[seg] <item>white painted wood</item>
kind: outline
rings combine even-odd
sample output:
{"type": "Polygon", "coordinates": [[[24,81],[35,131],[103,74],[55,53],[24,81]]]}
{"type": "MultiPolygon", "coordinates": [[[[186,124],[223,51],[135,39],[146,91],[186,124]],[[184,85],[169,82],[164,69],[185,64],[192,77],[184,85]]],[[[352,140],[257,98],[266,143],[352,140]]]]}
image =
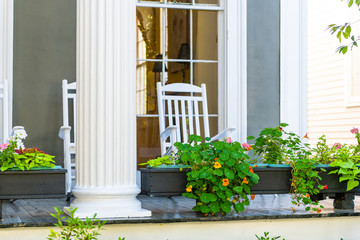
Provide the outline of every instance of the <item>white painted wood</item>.
{"type": "MultiPolygon", "coordinates": [[[[336,37],[330,35],[328,31],[324,31],[324,26],[334,23],[339,23],[348,22],[352,23],[359,19],[359,11],[355,8],[346,8],[346,2],[334,0],[329,0],[326,5],[316,1],[309,1],[308,4],[308,109],[308,129],[309,143],[314,146],[321,135],[325,134],[327,138],[327,143],[332,146],[336,142],[343,144],[356,144],[356,140],[350,130],[354,127],[360,127],[360,106],[349,106],[347,100],[347,85],[348,81],[346,79],[350,64],[351,52],[347,52],[346,55],[335,53],[335,49],[341,45],[336,37]]],[[[352,31],[357,32],[358,24],[352,24],[352,31]]],[[[359,48],[354,48],[353,52],[359,54],[359,48]]]]}
{"type": "Polygon", "coordinates": [[[136,54],[136,1],[100,0],[77,0],[77,109],[76,170],[76,185],[72,192],[75,198],[70,206],[78,208],[76,215],[80,217],[91,216],[96,212],[100,218],[119,217],[139,217],[150,216],[151,212],[141,208],[141,204],[135,197],[141,191],[136,184],[136,90],[136,54]]]}
{"type": "Polygon", "coordinates": [[[14,2],[13,0],[0,0],[0,30],[1,34],[0,41],[0,83],[3,84],[4,95],[4,102],[7,106],[3,105],[2,121],[1,138],[2,136],[1,142],[5,142],[9,136],[12,126],[12,101],[13,93],[12,95],[13,77],[13,26],[14,12],[13,8],[14,2]]]}
{"type": "Polygon", "coordinates": [[[3,83],[0,83],[0,96],[2,115],[1,124],[2,122],[1,133],[2,133],[0,142],[3,143],[7,142],[7,141],[9,137],[9,130],[8,132],[9,126],[9,107],[8,100],[9,102],[8,91],[8,80],[6,79],[4,79],[3,83]]]}
{"type": "Polygon", "coordinates": [[[219,116],[226,116],[223,119],[219,117],[220,126],[224,126],[219,129],[227,128],[236,128],[237,130],[233,137],[233,140],[245,142],[247,137],[247,40],[247,7],[246,0],[227,0],[225,4],[226,41],[224,59],[225,57],[225,75],[224,86],[225,92],[224,96],[219,90],[219,98],[225,100],[221,103],[223,107],[219,109],[219,116]]]}
{"type": "MultiPolygon", "coordinates": [[[[202,115],[203,121],[203,127],[204,137],[210,137],[209,120],[207,105],[206,85],[202,83],[200,87],[184,83],[178,83],[162,86],[161,82],[157,82],[157,88],[160,130],[161,154],[166,155],[175,150],[174,145],[175,142],[188,142],[188,135],[194,133],[194,128],[197,135],[201,135],[200,115],[202,115]],[[172,112],[173,108],[169,102],[174,101],[174,112],[172,112]],[[173,125],[173,118],[175,118],[175,125],[173,125]],[[195,115],[193,115],[193,105],[194,107],[195,115]],[[200,113],[198,109],[202,109],[202,113],[200,113]],[[166,121],[170,125],[165,125],[166,121]],[[195,127],[194,122],[193,118],[195,118],[195,127]],[[202,96],[196,96],[195,94],[200,95],[202,96]],[[199,106],[201,103],[201,108],[199,106]]],[[[217,136],[216,140],[222,138],[231,136],[231,133],[236,129],[227,129],[217,136]]]]}
{"type": "Polygon", "coordinates": [[[63,139],[64,151],[64,167],[67,171],[65,177],[66,193],[71,195],[72,189],[72,179],[75,179],[75,175],[72,174],[72,167],[76,170],[75,165],[71,160],[72,155],[76,154],[76,125],[75,127],[76,121],[76,82],[70,83],[66,80],[62,80],[62,91],[63,113],[63,124],[59,131],[59,138],[63,139]],[[70,109],[72,109],[71,117],[73,116],[72,122],[73,124],[73,128],[71,127],[70,120],[70,109]]]}
{"type": "Polygon", "coordinates": [[[281,30],[280,63],[280,121],[289,124],[288,130],[300,135],[303,136],[307,133],[307,34],[307,18],[306,20],[307,1],[297,0],[281,0],[281,30]]]}

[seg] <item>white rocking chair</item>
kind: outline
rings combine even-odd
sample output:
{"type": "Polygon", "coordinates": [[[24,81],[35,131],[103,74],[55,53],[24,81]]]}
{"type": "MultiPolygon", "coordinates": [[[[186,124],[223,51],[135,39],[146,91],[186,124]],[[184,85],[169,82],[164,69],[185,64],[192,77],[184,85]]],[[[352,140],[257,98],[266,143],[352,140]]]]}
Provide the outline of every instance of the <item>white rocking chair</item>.
{"type": "MultiPolygon", "coordinates": [[[[175,142],[188,142],[188,136],[193,134],[200,135],[202,134],[200,123],[200,117],[203,117],[203,131],[204,137],[210,137],[209,122],[208,110],[207,105],[206,88],[206,84],[201,84],[201,87],[189,84],[181,83],[176,83],[162,86],[161,82],[157,82],[158,109],[159,113],[159,124],[161,148],[161,155],[170,155],[175,150],[174,145],[175,142]]],[[[211,141],[222,139],[226,137],[231,137],[231,133],[236,130],[233,128],[228,128],[211,138],[211,141]]]]}
{"type": "Polygon", "coordinates": [[[67,171],[65,178],[67,200],[70,200],[72,189],[72,182],[75,178],[75,174],[72,174],[72,169],[75,168],[75,163],[72,163],[72,155],[74,155],[76,151],[75,142],[76,144],[76,82],[70,83],[69,84],[67,80],[63,80],[62,83],[63,112],[63,125],[59,131],[59,136],[64,142],[64,167],[67,171]],[[69,105],[72,104],[73,127],[73,131],[71,131],[72,127],[70,126],[69,105]]]}

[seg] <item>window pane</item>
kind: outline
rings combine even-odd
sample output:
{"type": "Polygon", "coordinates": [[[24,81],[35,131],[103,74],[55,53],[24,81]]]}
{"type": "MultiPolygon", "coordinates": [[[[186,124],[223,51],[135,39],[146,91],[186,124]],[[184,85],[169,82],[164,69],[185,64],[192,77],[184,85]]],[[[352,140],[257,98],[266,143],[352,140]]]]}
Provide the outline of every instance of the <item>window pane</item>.
{"type": "Polygon", "coordinates": [[[219,5],[219,0],[195,0],[195,3],[198,4],[214,4],[219,5]]]}
{"type": "MultiPolygon", "coordinates": [[[[193,77],[194,85],[200,86],[203,83],[207,84],[206,85],[207,90],[208,112],[210,114],[218,114],[218,64],[216,63],[194,63],[193,77]]],[[[211,132],[215,134],[216,132],[214,133],[211,129],[211,132]]]]}
{"type": "Polygon", "coordinates": [[[164,2],[164,0],[139,0],[139,2],[154,2],[159,3],[160,2],[164,2]]]}
{"type": "Polygon", "coordinates": [[[157,114],[156,82],[160,80],[162,76],[162,72],[153,71],[155,63],[153,62],[137,61],[136,73],[137,75],[137,85],[136,89],[137,97],[137,114],[157,114]]]}
{"type": "Polygon", "coordinates": [[[194,59],[209,60],[217,60],[218,56],[218,52],[217,17],[217,11],[193,11],[193,39],[194,43],[193,54],[194,59]]]}
{"type": "Polygon", "coordinates": [[[169,3],[180,4],[192,4],[192,0],[168,0],[167,2],[169,3]]]}
{"type": "Polygon", "coordinates": [[[168,59],[190,59],[190,10],[176,9],[167,9],[167,13],[168,13],[167,17],[168,29],[167,39],[168,49],[167,48],[168,54],[168,59]]]}
{"type": "MultiPolygon", "coordinates": [[[[157,117],[137,117],[137,152],[138,164],[145,162],[150,159],[153,159],[161,155],[160,142],[159,125],[159,121],[157,117]]],[[[144,167],[137,165],[138,169],[144,167]]]]}
{"type": "Polygon", "coordinates": [[[168,79],[167,84],[176,83],[190,83],[190,62],[168,62],[168,68],[169,66],[168,73],[168,79]]]}
{"type": "Polygon", "coordinates": [[[161,42],[162,31],[161,27],[161,14],[163,10],[158,8],[154,8],[138,7],[136,11],[137,13],[137,59],[155,59],[157,55],[162,53],[161,42]]]}

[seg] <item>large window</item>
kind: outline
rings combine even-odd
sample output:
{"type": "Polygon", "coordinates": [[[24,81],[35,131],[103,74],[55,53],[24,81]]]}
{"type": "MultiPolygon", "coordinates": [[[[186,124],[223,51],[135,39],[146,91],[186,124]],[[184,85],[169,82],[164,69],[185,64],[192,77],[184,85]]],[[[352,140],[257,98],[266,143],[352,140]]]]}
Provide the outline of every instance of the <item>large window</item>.
{"type": "Polygon", "coordinates": [[[206,82],[210,120],[210,133],[214,135],[218,132],[219,94],[219,82],[223,77],[219,74],[222,62],[221,50],[224,43],[219,42],[222,26],[219,26],[219,22],[223,22],[220,18],[223,8],[222,0],[162,0],[156,1],[138,0],[137,7],[137,140],[137,147],[138,163],[143,162],[160,155],[160,146],[157,107],[156,82],[162,82],[162,84],[181,83],[190,83],[198,86],[206,82]]]}

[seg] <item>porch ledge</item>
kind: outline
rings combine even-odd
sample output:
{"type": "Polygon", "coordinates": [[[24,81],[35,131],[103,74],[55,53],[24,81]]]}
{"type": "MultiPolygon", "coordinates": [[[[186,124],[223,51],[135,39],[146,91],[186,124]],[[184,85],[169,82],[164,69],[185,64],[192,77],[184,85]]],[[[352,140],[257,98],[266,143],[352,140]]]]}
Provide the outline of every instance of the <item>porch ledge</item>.
{"type": "MultiPolygon", "coordinates": [[[[277,195],[257,195],[245,211],[238,214],[234,213],[224,216],[218,216],[204,217],[202,214],[192,211],[192,207],[196,204],[194,200],[181,197],[151,197],[139,194],[138,198],[142,203],[142,207],[152,211],[152,216],[144,218],[116,218],[106,219],[108,224],[131,224],[154,223],[198,222],[229,221],[241,221],[270,219],[319,218],[353,216],[360,216],[360,196],[355,196],[355,210],[334,210],[332,206],[333,202],[331,198],[320,202],[325,207],[320,214],[305,211],[303,207],[292,206],[290,198],[288,194],[279,194],[277,195]],[[291,207],[297,209],[294,214],[291,207]]],[[[4,202],[3,207],[3,215],[4,219],[0,222],[0,228],[29,227],[45,227],[52,226],[56,223],[55,219],[50,216],[50,213],[54,213],[53,207],[57,207],[62,208],[70,204],[63,199],[18,199],[14,203],[4,202]]]]}

